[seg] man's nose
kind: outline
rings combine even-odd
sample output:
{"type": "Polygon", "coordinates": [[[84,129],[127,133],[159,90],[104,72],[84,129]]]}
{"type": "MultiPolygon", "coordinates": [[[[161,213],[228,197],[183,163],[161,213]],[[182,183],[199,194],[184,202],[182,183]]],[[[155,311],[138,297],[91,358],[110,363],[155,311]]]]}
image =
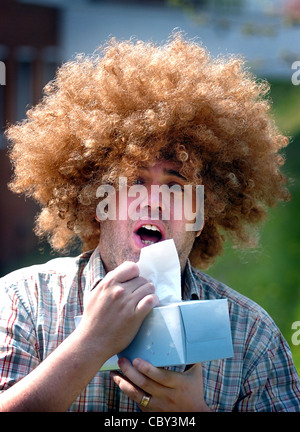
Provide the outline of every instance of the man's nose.
{"type": "Polygon", "coordinates": [[[148,194],[146,198],[142,201],[141,206],[141,210],[145,216],[151,217],[151,219],[161,219],[163,213],[166,207],[166,203],[164,202],[162,194],[159,190],[159,186],[153,185],[152,184],[151,188],[148,188],[148,194]]]}

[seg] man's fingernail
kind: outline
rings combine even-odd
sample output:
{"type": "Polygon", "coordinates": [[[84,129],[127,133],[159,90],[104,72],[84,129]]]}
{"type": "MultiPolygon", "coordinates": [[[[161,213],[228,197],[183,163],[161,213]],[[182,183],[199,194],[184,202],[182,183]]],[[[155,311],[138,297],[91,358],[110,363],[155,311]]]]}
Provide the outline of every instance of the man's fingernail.
{"type": "Polygon", "coordinates": [[[134,366],[138,368],[141,364],[141,362],[139,358],[135,358],[137,359],[134,359],[132,363],[133,365],[134,366]]]}
{"type": "Polygon", "coordinates": [[[122,367],[124,364],[125,359],[122,357],[121,356],[118,360],[118,363],[119,367],[122,367]]]}

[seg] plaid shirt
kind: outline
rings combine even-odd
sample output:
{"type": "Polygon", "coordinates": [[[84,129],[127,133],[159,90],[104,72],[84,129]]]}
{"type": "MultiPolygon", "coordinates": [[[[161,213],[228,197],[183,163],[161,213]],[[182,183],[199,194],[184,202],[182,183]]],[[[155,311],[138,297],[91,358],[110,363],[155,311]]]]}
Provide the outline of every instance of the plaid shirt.
{"type": "MultiPolygon", "coordinates": [[[[214,411],[300,411],[300,385],[288,345],[272,320],[264,310],[252,301],[203,273],[192,268],[188,261],[183,286],[183,299],[228,299],[234,349],[234,358],[202,363],[203,373],[204,396],[207,404],[214,411]]],[[[75,328],[74,317],[83,313],[83,301],[85,292],[93,289],[105,275],[98,249],[93,252],[87,252],[76,258],[57,258],[45,264],[18,270],[0,279],[0,391],[4,391],[31,371],[51,353],[75,328]]],[[[110,378],[110,372],[101,372],[97,373],[85,389],[70,406],[69,411],[139,411],[138,405],[121,392],[110,378]]],[[[184,366],[169,369],[183,371],[184,366]]]]}

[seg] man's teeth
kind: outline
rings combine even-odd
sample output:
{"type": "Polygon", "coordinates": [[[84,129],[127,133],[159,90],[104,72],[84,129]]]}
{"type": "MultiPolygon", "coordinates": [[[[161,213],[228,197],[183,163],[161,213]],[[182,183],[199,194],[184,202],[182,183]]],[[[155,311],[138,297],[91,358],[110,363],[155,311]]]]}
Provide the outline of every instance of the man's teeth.
{"type": "Polygon", "coordinates": [[[143,244],[148,245],[154,244],[155,242],[148,240],[141,240],[143,244]]]}
{"type": "MultiPolygon", "coordinates": [[[[145,229],[149,231],[155,231],[161,234],[159,229],[157,226],[150,224],[149,224],[142,225],[141,229],[145,229]]],[[[141,240],[144,245],[151,245],[157,242],[160,239],[153,240],[147,239],[143,239],[143,235],[141,235],[141,240]]],[[[152,235],[155,237],[156,237],[156,235],[152,235]]],[[[151,238],[151,235],[150,236],[151,238]]]]}
{"type": "Polygon", "coordinates": [[[145,224],[147,225],[144,225],[141,227],[149,230],[158,231],[160,232],[159,228],[157,226],[149,224],[145,224]]]}

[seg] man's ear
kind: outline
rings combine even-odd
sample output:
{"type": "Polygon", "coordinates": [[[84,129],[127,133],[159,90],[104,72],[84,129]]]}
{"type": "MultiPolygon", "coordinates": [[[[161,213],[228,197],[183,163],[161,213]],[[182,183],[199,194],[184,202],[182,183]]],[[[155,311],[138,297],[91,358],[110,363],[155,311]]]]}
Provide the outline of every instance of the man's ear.
{"type": "Polygon", "coordinates": [[[205,223],[204,221],[203,224],[201,228],[197,233],[195,237],[195,238],[200,236],[201,233],[204,227],[205,223]]]}

